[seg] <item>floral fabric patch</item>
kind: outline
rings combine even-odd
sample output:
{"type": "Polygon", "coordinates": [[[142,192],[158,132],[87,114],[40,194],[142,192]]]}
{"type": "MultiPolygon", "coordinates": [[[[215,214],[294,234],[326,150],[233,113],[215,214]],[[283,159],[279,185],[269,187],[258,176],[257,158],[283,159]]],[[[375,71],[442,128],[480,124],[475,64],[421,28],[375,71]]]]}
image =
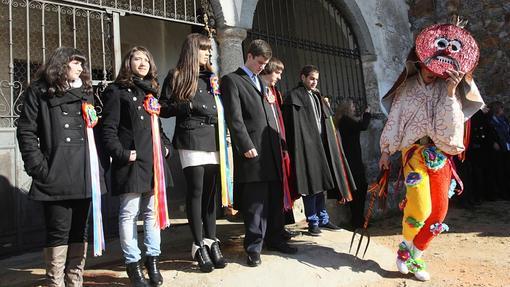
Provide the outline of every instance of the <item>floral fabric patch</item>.
{"type": "Polygon", "coordinates": [[[405,182],[406,186],[415,186],[421,182],[422,180],[422,175],[416,172],[410,172],[407,176],[405,182]]]}
{"type": "Polygon", "coordinates": [[[446,163],[447,159],[445,155],[438,149],[434,146],[431,146],[424,149],[423,149],[422,153],[426,166],[430,169],[434,170],[438,170],[442,168],[446,163]]]}
{"type": "Polygon", "coordinates": [[[445,232],[449,231],[449,227],[447,224],[443,223],[435,223],[430,226],[430,231],[435,237],[443,232],[445,232]]]}
{"type": "Polygon", "coordinates": [[[453,179],[452,178],[450,185],[448,193],[448,198],[451,198],[455,193],[455,189],[457,185],[456,181],[453,179]]]}
{"type": "Polygon", "coordinates": [[[424,222],[416,220],[415,218],[411,217],[407,217],[405,221],[408,225],[414,228],[420,228],[424,226],[424,222]]]}

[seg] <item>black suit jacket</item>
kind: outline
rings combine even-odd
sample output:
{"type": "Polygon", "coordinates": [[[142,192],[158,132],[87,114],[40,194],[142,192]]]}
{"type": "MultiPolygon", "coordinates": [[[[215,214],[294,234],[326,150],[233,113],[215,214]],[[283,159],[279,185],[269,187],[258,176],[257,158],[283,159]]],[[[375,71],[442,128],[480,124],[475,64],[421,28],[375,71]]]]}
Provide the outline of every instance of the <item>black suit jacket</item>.
{"type": "Polygon", "coordinates": [[[246,73],[240,67],[238,70],[223,77],[221,81],[220,89],[225,112],[226,120],[229,128],[233,146],[234,168],[234,180],[235,184],[253,182],[278,181],[281,177],[281,165],[280,144],[276,121],[270,105],[265,96],[266,87],[261,78],[259,78],[263,91],[259,91],[246,73]],[[243,154],[253,148],[257,149],[258,157],[250,159],[245,157],[243,154]]]}

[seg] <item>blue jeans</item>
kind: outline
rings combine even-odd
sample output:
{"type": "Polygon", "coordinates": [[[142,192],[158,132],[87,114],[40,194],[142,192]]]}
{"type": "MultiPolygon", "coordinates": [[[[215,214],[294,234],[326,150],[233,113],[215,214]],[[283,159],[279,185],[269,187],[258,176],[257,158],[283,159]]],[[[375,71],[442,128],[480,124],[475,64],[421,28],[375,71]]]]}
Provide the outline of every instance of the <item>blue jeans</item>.
{"type": "Polygon", "coordinates": [[[137,221],[140,211],[143,217],[144,235],[144,244],[146,248],[146,256],[159,256],[161,252],[160,247],[161,240],[160,235],[160,230],[156,225],[156,218],[154,212],[154,197],[152,193],[127,193],[119,196],[120,200],[119,219],[119,233],[121,246],[126,264],[137,262],[141,259],[141,252],[138,246],[137,221]]]}
{"type": "Polygon", "coordinates": [[[329,221],[329,216],[326,210],[325,205],[325,197],[323,192],[312,195],[307,195],[302,197],[304,206],[305,214],[309,226],[321,226],[326,225],[329,221]]]}

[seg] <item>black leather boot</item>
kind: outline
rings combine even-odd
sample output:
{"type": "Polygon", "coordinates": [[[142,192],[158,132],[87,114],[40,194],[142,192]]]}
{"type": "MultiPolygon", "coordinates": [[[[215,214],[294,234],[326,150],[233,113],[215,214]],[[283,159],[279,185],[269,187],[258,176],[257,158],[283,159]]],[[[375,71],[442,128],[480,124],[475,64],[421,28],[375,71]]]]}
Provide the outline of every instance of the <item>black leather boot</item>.
{"type": "Polygon", "coordinates": [[[133,287],[150,287],[149,282],[146,280],[139,264],[139,262],[136,262],[132,263],[126,264],[127,273],[133,287]]]}
{"type": "Polygon", "coordinates": [[[210,247],[210,256],[214,265],[214,267],[219,269],[224,268],[226,267],[227,263],[221,252],[220,248],[219,243],[220,242],[216,241],[212,243],[210,247]]]}
{"type": "Polygon", "coordinates": [[[197,261],[200,269],[203,272],[208,273],[214,270],[214,265],[209,255],[207,248],[202,243],[200,246],[193,244],[193,259],[197,261]]]}
{"type": "Polygon", "coordinates": [[[159,257],[155,256],[147,256],[145,262],[145,266],[147,270],[149,277],[150,284],[153,286],[158,286],[162,285],[163,281],[163,278],[160,272],[158,265],[159,257]]]}

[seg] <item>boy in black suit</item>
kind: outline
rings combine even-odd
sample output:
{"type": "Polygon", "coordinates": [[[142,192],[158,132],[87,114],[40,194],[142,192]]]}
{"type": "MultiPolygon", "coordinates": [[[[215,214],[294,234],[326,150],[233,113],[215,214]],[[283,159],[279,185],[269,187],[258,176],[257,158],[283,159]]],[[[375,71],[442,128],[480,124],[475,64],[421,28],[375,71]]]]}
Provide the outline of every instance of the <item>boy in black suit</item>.
{"type": "Polygon", "coordinates": [[[247,264],[254,267],[261,263],[260,254],[265,236],[268,247],[286,253],[295,253],[297,249],[288,245],[283,239],[281,232],[284,222],[280,215],[283,208],[283,198],[281,178],[282,171],[280,143],[277,122],[272,111],[269,100],[266,94],[266,85],[258,75],[264,68],[272,56],[272,50],[268,43],[262,40],[254,40],[249,44],[245,65],[234,72],[223,77],[220,85],[222,98],[224,104],[226,120],[230,131],[234,152],[234,207],[242,212],[244,218],[245,230],[244,247],[248,255],[247,264]],[[275,220],[271,220],[269,226],[267,218],[275,216],[275,220]]]}

